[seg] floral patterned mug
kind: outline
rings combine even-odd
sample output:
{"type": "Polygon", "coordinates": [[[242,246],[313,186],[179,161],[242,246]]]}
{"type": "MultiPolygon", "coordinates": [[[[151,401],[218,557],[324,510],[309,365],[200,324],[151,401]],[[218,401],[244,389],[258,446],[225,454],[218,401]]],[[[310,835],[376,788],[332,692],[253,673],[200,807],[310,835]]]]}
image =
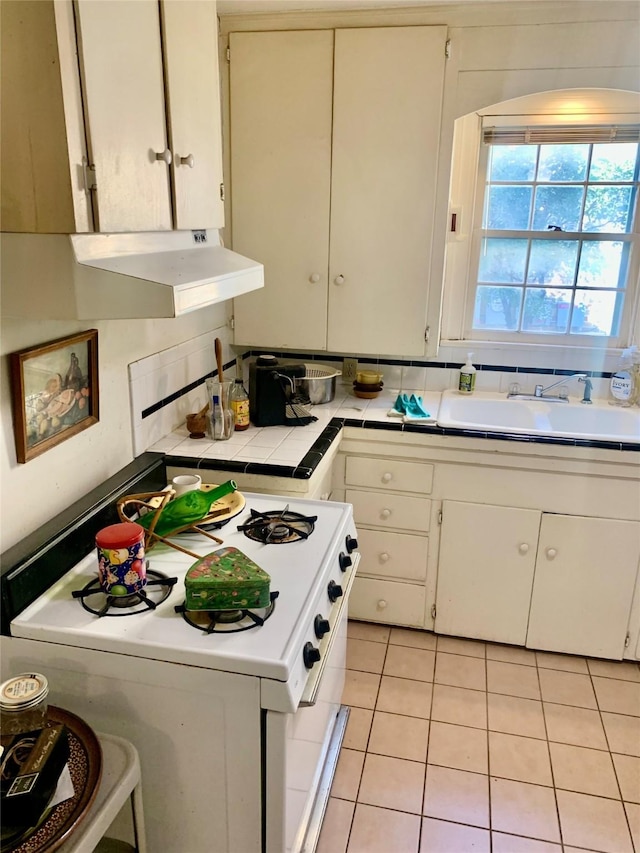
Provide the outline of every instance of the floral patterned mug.
{"type": "Polygon", "coordinates": [[[98,574],[100,586],[105,593],[115,596],[131,595],[143,589],[146,584],[146,565],[144,543],[144,529],[133,521],[108,526],[99,531],[96,536],[96,543],[98,555],[98,574]]]}

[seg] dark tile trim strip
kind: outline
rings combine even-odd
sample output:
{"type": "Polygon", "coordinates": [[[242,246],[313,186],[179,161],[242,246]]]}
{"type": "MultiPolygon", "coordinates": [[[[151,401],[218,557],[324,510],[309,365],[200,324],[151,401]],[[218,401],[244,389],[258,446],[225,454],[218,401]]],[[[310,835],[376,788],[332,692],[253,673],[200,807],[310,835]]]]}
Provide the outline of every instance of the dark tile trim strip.
{"type": "MultiPolygon", "coordinates": [[[[569,376],[578,373],[584,373],[593,378],[610,378],[613,373],[587,370],[570,370],[558,368],[536,368],[507,365],[490,365],[474,363],[478,371],[517,373],[525,373],[545,375],[569,376]]],[[[417,367],[433,369],[461,369],[463,362],[440,362],[425,360],[406,360],[394,358],[386,358],[362,357],[358,356],[358,363],[377,366],[389,365],[394,366],[417,367]]],[[[304,361],[339,361],[353,356],[348,354],[332,353],[304,353],[284,350],[260,349],[251,349],[242,354],[243,359],[267,353],[283,359],[298,359],[304,361]]]]}
{"type": "MultiPolygon", "coordinates": [[[[198,379],[191,382],[164,398],[158,401],[142,411],[141,416],[143,420],[160,410],[169,404],[180,398],[201,385],[209,378],[216,376],[218,371],[213,370],[198,379]]],[[[237,363],[234,359],[223,365],[223,371],[231,368],[237,363]]]]}

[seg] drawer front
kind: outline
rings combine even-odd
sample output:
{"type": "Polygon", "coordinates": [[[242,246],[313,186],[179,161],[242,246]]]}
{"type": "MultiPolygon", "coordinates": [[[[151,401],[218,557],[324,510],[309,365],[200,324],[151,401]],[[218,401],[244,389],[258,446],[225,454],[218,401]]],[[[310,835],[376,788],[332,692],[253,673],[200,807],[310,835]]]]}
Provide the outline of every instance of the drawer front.
{"type": "Polygon", "coordinates": [[[427,532],[430,526],[431,500],[424,498],[419,498],[393,494],[387,494],[347,489],[345,493],[345,501],[352,504],[354,508],[354,518],[356,525],[361,524],[377,527],[427,532]]]}
{"type": "Polygon", "coordinates": [[[360,528],[358,532],[359,549],[361,556],[361,562],[358,570],[360,575],[372,575],[384,578],[417,581],[424,581],[426,577],[428,546],[428,537],[360,528]]]}
{"type": "Polygon", "coordinates": [[[349,602],[349,617],[369,621],[416,627],[424,627],[425,617],[425,588],[420,586],[373,579],[356,577],[351,592],[349,602]]]}
{"type": "Polygon", "coordinates": [[[387,489],[391,491],[406,491],[424,494],[431,494],[433,482],[433,465],[421,463],[416,463],[363,457],[347,456],[345,470],[345,481],[346,485],[380,489],[387,489]]]}

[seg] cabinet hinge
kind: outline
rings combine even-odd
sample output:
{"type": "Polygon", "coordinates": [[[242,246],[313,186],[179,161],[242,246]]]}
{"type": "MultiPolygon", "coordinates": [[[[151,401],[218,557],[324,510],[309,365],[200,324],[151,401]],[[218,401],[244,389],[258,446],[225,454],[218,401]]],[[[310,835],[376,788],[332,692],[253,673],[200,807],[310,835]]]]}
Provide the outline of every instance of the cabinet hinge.
{"type": "Polygon", "coordinates": [[[625,638],[625,640],[624,647],[626,648],[629,646],[630,642],[630,635],[628,632],[625,638]]]}
{"type": "Polygon", "coordinates": [[[448,60],[451,56],[451,39],[447,39],[445,43],[445,56],[448,60]]]}
{"type": "Polygon", "coordinates": [[[225,190],[224,183],[220,183],[220,197],[221,201],[225,201],[225,190]]]}
{"type": "Polygon", "coordinates": [[[438,513],[438,517],[437,522],[440,526],[442,524],[443,516],[442,510],[441,509],[438,513]]]}
{"type": "Polygon", "coordinates": [[[430,326],[426,326],[424,338],[425,342],[428,343],[430,339],[430,326]]]}
{"type": "Polygon", "coordinates": [[[431,616],[435,621],[436,615],[436,604],[434,603],[431,608],[431,616]]]}
{"type": "Polygon", "coordinates": [[[235,330],[235,319],[234,315],[231,315],[228,320],[228,325],[231,330],[235,330]]]}
{"type": "Polygon", "coordinates": [[[97,190],[97,179],[95,165],[89,164],[88,160],[83,156],[82,162],[84,185],[85,192],[88,194],[92,191],[97,190]]]}
{"type": "Polygon", "coordinates": [[[226,49],[226,61],[229,62],[230,62],[230,49],[229,45],[226,49]]]}

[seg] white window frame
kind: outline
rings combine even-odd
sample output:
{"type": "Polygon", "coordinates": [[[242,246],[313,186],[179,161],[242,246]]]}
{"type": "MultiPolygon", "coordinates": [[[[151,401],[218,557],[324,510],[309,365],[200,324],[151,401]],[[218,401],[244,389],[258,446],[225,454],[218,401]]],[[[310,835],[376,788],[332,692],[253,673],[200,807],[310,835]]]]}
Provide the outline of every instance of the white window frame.
{"type": "MultiPolygon", "coordinates": [[[[566,116],[545,114],[535,115],[498,114],[470,115],[461,118],[460,133],[457,126],[451,183],[453,193],[449,215],[456,214],[456,228],[450,220],[444,285],[441,345],[482,350],[498,347],[502,351],[572,351],[576,352],[597,350],[613,355],[629,344],[640,340],[640,192],[636,193],[636,211],[633,231],[629,236],[633,243],[629,264],[626,295],[618,335],[613,337],[548,333],[512,333],[495,330],[480,331],[472,329],[472,322],[477,282],[477,267],[480,250],[488,148],[481,143],[483,123],[503,126],[553,124],[568,124],[566,116]],[[468,189],[472,186],[473,203],[463,201],[468,189]]],[[[640,123],[640,115],[635,113],[615,114],[605,113],[591,117],[590,124],[640,123]]],[[[614,238],[619,239],[622,235],[616,233],[614,238]]]]}
{"type": "MultiPolygon", "coordinates": [[[[595,339],[608,348],[619,348],[629,341],[638,278],[640,254],[640,208],[639,204],[640,192],[636,189],[634,204],[633,229],[630,233],[608,232],[562,232],[562,239],[586,242],[610,239],[631,244],[629,256],[627,277],[617,334],[611,336],[568,333],[536,332],[473,329],[476,290],[482,284],[477,281],[483,239],[492,237],[503,238],[519,238],[528,240],[558,240],[558,236],[549,232],[526,230],[490,230],[482,228],[490,149],[492,145],[481,142],[479,159],[477,188],[474,212],[474,226],[471,246],[469,291],[465,306],[464,337],[468,339],[517,343],[546,343],[564,346],[590,347],[595,339]]],[[[527,283],[522,283],[523,297],[527,283]]],[[[529,143],[536,145],[545,144],[537,141],[529,143]]],[[[637,182],[627,182],[632,186],[637,186],[637,182]]]]}

